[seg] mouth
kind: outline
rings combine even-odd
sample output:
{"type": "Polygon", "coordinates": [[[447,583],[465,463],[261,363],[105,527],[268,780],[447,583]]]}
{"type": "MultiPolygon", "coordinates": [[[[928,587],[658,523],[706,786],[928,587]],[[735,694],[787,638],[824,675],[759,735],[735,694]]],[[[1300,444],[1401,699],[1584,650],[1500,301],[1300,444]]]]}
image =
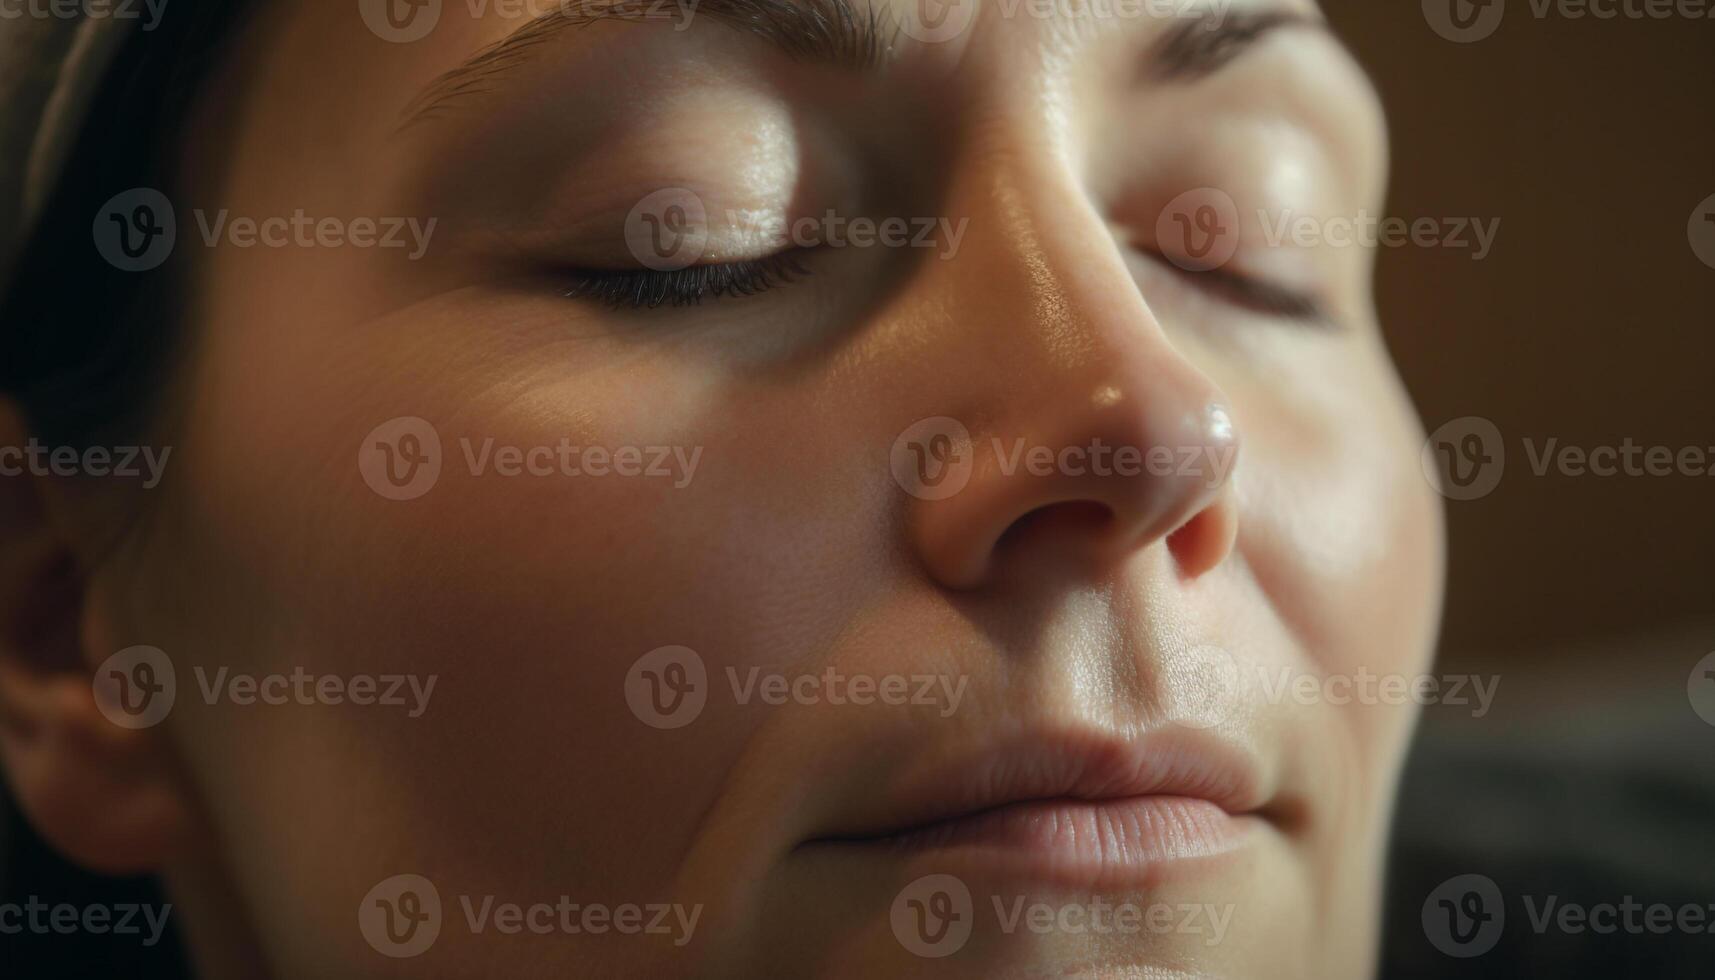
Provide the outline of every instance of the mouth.
{"type": "Polygon", "coordinates": [[[1065,733],[1022,738],[906,779],[880,805],[845,826],[807,840],[801,847],[837,849],[867,857],[924,862],[938,870],[997,875],[1076,887],[1155,884],[1172,869],[1235,852],[1270,820],[1257,767],[1243,752],[1195,732],[1130,741],[1103,734],[1065,733]]]}

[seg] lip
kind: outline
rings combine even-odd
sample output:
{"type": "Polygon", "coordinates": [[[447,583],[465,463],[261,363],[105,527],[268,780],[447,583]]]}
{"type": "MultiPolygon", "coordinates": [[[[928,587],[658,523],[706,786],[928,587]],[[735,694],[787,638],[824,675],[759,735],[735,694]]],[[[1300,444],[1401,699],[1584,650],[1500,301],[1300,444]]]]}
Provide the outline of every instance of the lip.
{"type": "Polygon", "coordinates": [[[844,849],[907,860],[923,858],[942,870],[958,869],[1077,886],[1154,883],[1178,866],[1234,852],[1269,820],[1259,767],[1245,752],[1205,734],[1188,730],[1133,740],[1085,732],[1051,733],[1019,738],[916,773],[873,810],[801,845],[844,849]]]}

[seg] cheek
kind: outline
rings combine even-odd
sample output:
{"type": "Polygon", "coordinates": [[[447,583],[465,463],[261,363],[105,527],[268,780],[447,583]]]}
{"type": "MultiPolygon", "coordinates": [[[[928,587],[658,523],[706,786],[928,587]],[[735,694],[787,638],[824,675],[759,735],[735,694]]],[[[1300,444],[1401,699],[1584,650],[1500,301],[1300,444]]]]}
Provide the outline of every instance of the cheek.
{"type": "MultiPolygon", "coordinates": [[[[831,646],[833,625],[850,621],[884,582],[885,487],[853,492],[880,468],[801,409],[806,393],[723,387],[666,354],[627,359],[547,345],[509,362],[425,363],[397,343],[386,376],[322,377],[310,398],[297,378],[328,354],[255,338],[215,348],[223,361],[271,365],[266,373],[209,372],[202,400],[228,410],[199,416],[184,440],[185,486],[168,504],[175,555],[155,557],[179,569],[185,594],[216,596],[193,622],[166,623],[181,661],[240,671],[435,675],[433,702],[417,720],[331,707],[263,713],[214,708],[189,720],[224,735],[194,750],[232,804],[228,818],[270,846],[312,838],[346,850],[326,856],[333,866],[363,867],[388,840],[438,861],[469,861],[447,871],[487,880],[486,893],[534,881],[645,889],[665,883],[700,818],[766,713],[711,696],[696,726],[665,731],[640,720],[626,697],[634,663],[657,647],[688,646],[700,656],[711,692],[728,689],[728,671],[777,666],[831,646]],[[364,482],[358,458],[373,428],[400,415],[429,420],[441,444],[441,474],[428,492],[411,500],[387,499],[364,482]],[[637,448],[643,473],[592,474],[586,447],[637,448]],[[525,848],[459,849],[450,840],[571,840],[556,859],[525,848]],[[325,747],[283,769],[257,773],[245,759],[302,745],[325,747]],[[361,787],[359,811],[316,806],[329,785],[361,787]],[[522,459],[540,472],[504,475],[506,452],[551,449],[522,459]]],[[[347,342],[346,363],[385,363],[389,358],[347,342]]],[[[839,408],[820,418],[859,418],[839,408]]]]}
{"type": "MultiPolygon", "coordinates": [[[[1312,665],[1330,677],[1361,678],[1364,673],[1416,679],[1428,668],[1439,612],[1443,569],[1441,508],[1418,463],[1422,434],[1389,370],[1375,363],[1337,372],[1334,376],[1365,379],[1347,389],[1274,406],[1251,431],[1237,482],[1241,511],[1239,552],[1283,622],[1299,638],[1312,665]]],[[[1354,703],[1340,708],[1369,738],[1385,733],[1388,747],[1401,746],[1416,710],[1392,704],[1370,707],[1354,703]]]]}

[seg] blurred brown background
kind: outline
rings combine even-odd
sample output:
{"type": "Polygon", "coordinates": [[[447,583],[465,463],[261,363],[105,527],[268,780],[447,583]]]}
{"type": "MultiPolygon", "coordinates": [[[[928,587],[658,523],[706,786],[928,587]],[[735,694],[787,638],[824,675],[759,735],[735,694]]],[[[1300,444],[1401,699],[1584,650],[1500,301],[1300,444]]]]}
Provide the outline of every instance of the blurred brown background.
{"type": "Polygon", "coordinates": [[[1382,248],[1378,277],[1381,313],[1396,359],[1429,430],[1457,416],[1483,416],[1497,424],[1507,450],[1504,478],[1482,499],[1448,502],[1451,571],[1442,647],[1444,666],[1554,657],[1604,645],[1593,638],[1669,633],[1681,638],[1656,651],[1677,659],[1715,645],[1715,476],[1535,476],[1522,439],[1566,444],[1700,446],[1715,460],[1715,272],[1694,253],[1687,232],[1694,210],[1715,192],[1715,19],[1570,19],[1554,7],[1541,18],[1528,0],[1505,0],[1500,25],[1481,40],[1458,44],[1437,34],[1420,0],[1323,0],[1330,19],[1377,82],[1391,119],[1394,173],[1387,214],[1400,217],[1501,219],[1494,247],[1482,261],[1453,248],[1382,248]]]}
{"type": "MultiPolygon", "coordinates": [[[[1694,249],[1687,230],[1715,191],[1715,19],[1568,18],[1565,5],[1537,0],[1494,0],[1501,20],[1486,37],[1458,44],[1431,26],[1456,0],[1321,0],[1330,19],[1375,79],[1390,114],[1394,159],[1390,216],[1500,220],[1492,253],[1475,262],[1470,248],[1383,248],[1378,258],[1379,306],[1389,342],[1428,430],[1469,415],[1493,421],[1506,448],[1504,475],[1487,496],[1447,502],[1450,565],[1439,674],[1475,673],[1498,685],[1491,712],[1449,702],[1428,705],[1395,813],[1382,975],[1394,980],[1435,977],[1708,977],[1713,934],[1583,936],[1508,925],[1494,950],[1456,953],[1434,944],[1421,909],[1455,875],[1483,874],[1507,897],[1506,915],[1522,915],[1521,896],[1553,895],[1588,905],[1637,894],[1668,903],[1708,903],[1715,848],[1708,831],[1715,806],[1715,698],[1701,675],[1715,638],[1715,476],[1535,475],[1524,440],[1536,445],[1701,447],[1715,466],[1715,272],[1694,249]]],[[[1593,0],[1604,8],[1646,9],[1644,0],[1593,0]]]]}

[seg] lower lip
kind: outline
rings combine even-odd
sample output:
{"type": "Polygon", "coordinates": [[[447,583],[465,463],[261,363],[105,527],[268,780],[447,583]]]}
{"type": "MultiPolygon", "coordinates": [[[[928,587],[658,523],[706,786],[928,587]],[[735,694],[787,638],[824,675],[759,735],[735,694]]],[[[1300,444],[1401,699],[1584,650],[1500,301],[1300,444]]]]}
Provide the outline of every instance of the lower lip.
{"type": "Polygon", "coordinates": [[[1097,801],[1066,799],[1021,802],[865,843],[888,846],[900,854],[934,856],[939,864],[955,864],[973,871],[1031,878],[1082,887],[1124,883],[1150,885],[1178,865],[1230,853],[1245,843],[1258,818],[1233,815],[1208,800],[1161,795],[1097,801]]]}

